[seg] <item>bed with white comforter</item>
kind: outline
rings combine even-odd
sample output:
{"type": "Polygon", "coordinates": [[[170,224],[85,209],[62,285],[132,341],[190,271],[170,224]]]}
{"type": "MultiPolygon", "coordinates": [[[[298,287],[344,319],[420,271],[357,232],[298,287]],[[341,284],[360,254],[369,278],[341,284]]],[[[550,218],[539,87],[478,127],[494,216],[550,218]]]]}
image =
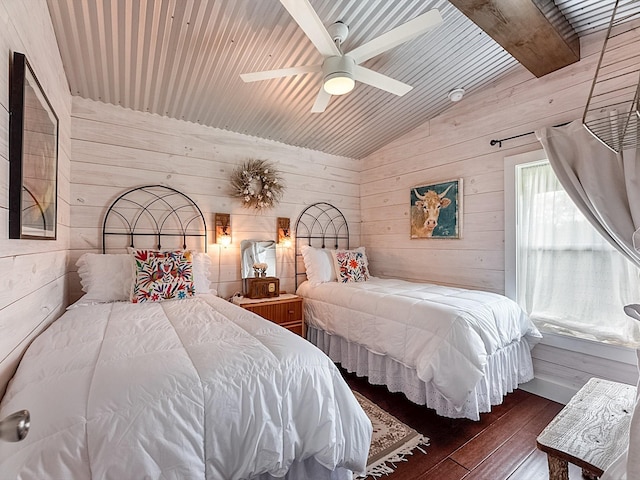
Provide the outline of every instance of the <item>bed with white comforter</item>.
{"type": "Polygon", "coordinates": [[[364,472],[372,426],[331,360],[301,338],[260,317],[212,295],[200,295],[192,299],[138,304],[119,302],[73,307],[36,339],[26,353],[0,405],[0,417],[26,407],[31,413],[31,429],[25,441],[13,444],[4,443],[0,449],[1,478],[48,479],[206,479],[329,478],[350,478],[350,471],[364,472]]]}
{"type": "Polygon", "coordinates": [[[463,417],[479,420],[479,413],[490,411],[492,405],[501,403],[503,396],[534,377],[530,350],[542,336],[517,304],[506,297],[492,293],[423,283],[414,283],[401,280],[370,277],[368,281],[343,283],[334,281],[313,285],[308,281],[301,284],[297,293],[305,298],[305,314],[309,339],[347,369],[369,377],[370,383],[387,385],[391,391],[403,391],[411,401],[432,407],[441,415],[454,418],[463,417]]]}

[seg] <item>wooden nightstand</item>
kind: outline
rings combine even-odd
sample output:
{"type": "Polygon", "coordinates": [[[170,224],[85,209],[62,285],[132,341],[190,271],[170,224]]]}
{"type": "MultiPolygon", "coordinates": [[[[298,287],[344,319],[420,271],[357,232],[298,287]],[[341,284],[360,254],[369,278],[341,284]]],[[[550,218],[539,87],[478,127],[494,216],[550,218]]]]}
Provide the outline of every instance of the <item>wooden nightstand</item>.
{"type": "Polygon", "coordinates": [[[303,313],[303,298],[296,295],[290,294],[282,294],[277,298],[254,299],[242,298],[238,299],[234,299],[234,303],[288,329],[304,338],[305,336],[305,327],[303,313]]]}

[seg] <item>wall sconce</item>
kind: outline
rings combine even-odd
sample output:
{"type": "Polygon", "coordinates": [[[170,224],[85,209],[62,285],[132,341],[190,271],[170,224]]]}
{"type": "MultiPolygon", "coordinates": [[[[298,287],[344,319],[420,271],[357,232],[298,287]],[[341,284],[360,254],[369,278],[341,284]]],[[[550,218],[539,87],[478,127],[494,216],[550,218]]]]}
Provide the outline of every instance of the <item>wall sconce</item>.
{"type": "Polygon", "coordinates": [[[0,439],[10,442],[17,442],[22,440],[26,437],[30,427],[30,414],[28,410],[21,410],[10,415],[0,421],[0,439]]]}
{"type": "Polygon", "coordinates": [[[279,244],[287,248],[291,247],[292,243],[290,231],[290,218],[278,217],[277,221],[278,229],[277,236],[278,234],[278,244],[279,244]]]}
{"type": "Polygon", "coordinates": [[[231,239],[230,214],[215,213],[215,243],[223,246],[227,246],[231,244],[231,239]]]}

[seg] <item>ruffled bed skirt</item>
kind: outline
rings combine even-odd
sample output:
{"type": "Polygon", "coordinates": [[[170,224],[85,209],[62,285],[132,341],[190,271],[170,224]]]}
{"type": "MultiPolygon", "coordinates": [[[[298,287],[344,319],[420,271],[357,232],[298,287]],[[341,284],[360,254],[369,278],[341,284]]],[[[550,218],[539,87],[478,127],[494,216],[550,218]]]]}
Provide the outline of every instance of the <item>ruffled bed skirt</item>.
{"type": "Polygon", "coordinates": [[[470,394],[463,405],[456,406],[443,397],[430,382],[426,383],[418,378],[416,370],[408,367],[389,357],[371,352],[361,345],[349,342],[342,337],[308,326],[307,331],[307,339],[327,354],[334,362],[339,363],[349,372],[368,377],[370,383],[376,385],[386,385],[390,392],[403,392],[410,401],[434,409],[439,415],[451,418],[467,418],[479,421],[479,414],[491,411],[491,406],[501,404],[504,396],[517,388],[519,384],[533,379],[533,366],[528,342],[524,339],[506,346],[489,357],[484,370],[484,375],[470,394]]]}
{"type": "Polygon", "coordinates": [[[340,467],[333,471],[329,470],[321,465],[313,458],[308,458],[302,461],[293,463],[285,477],[274,477],[269,474],[263,474],[252,478],[252,480],[298,480],[303,479],[326,480],[353,480],[353,473],[349,470],[340,467]]]}

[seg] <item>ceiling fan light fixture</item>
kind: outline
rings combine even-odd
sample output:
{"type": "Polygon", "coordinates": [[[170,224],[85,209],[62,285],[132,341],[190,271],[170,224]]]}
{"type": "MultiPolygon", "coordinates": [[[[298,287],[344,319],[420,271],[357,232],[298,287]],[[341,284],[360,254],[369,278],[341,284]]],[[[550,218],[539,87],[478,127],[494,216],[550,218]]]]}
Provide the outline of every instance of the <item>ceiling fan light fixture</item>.
{"type": "Polygon", "coordinates": [[[330,74],[325,77],[323,87],[326,92],[331,95],[343,95],[352,91],[355,86],[355,82],[352,76],[344,71],[330,74]]]}
{"type": "Polygon", "coordinates": [[[323,80],[323,87],[326,93],[333,95],[343,95],[352,91],[355,86],[355,82],[353,74],[353,70],[356,62],[351,58],[347,56],[333,56],[325,59],[323,66],[324,79],[323,80]]]}

